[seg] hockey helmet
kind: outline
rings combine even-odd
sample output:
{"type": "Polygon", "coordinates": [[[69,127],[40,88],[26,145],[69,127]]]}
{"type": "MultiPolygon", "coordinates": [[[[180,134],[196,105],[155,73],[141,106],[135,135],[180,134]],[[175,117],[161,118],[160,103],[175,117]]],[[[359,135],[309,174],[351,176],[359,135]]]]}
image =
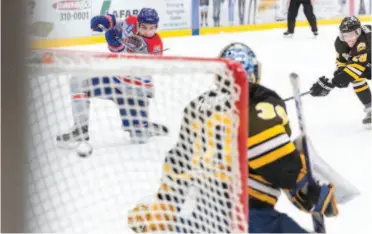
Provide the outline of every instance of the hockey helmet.
{"type": "Polygon", "coordinates": [[[352,17],[346,17],[344,18],[339,26],[340,36],[339,35],[340,40],[344,41],[345,40],[343,34],[355,31],[357,36],[359,36],[361,33],[361,24],[360,20],[356,17],[354,16],[350,16],[352,17]]]}
{"type": "Polygon", "coordinates": [[[159,17],[157,12],[155,9],[151,8],[142,8],[139,13],[137,17],[138,20],[138,24],[144,23],[147,24],[153,24],[158,25],[159,21],[159,17]]]}
{"type": "Polygon", "coordinates": [[[228,59],[238,61],[242,64],[244,69],[245,69],[249,83],[259,83],[261,76],[261,65],[252,49],[244,43],[234,42],[235,43],[231,43],[225,47],[224,48],[221,52],[219,57],[228,59]]]}

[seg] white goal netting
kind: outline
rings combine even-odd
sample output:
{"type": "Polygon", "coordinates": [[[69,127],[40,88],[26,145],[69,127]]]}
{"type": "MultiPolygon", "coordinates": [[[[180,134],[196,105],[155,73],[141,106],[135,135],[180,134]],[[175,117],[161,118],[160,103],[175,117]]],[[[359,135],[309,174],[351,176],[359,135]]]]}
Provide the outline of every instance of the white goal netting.
{"type": "Polygon", "coordinates": [[[29,155],[27,163],[28,174],[27,211],[27,232],[105,232],[132,233],[131,228],[142,231],[194,232],[234,232],[247,230],[247,157],[246,153],[247,115],[247,83],[243,72],[238,64],[222,60],[174,57],[113,55],[114,54],[56,51],[33,51],[28,59],[29,75],[28,97],[29,155]],[[185,107],[199,96],[211,89],[216,96],[212,101],[205,99],[186,111],[185,107]],[[204,107],[213,111],[203,111],[204,107]]]}

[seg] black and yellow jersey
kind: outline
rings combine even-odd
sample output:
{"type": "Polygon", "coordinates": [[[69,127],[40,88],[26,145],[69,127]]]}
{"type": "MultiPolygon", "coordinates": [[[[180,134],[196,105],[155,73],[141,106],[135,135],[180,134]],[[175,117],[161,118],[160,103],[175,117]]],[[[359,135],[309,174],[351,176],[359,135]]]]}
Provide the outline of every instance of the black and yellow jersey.
{"type": "MultiPolygon", "coordinates": [[[[231,179],[231,164],[234,147],[233,142],[233,132],[236,128],[231,104],[223,92],[217,92],[213,90],[205,93],[189,103],[183,112],[183,118],[177,143],[166,155],[158,198],[174,201],[178,204],[182,204],[190,186],[199,187],[202,193],[209,189],[214,189],[214,193],[219,192],[215,199],[222,199],[212,204],[227,201],[229,183],[231,179]],[[214,185],[208,187],[208,183],[214,185]]],[[[290,139],[291,132],[289,127],[285,105],[283,101],[275,92],[257,84],[251,84],[249,94],[249,137],[247,141],[249,177],[247,184],[249,196],[250,208],[257,208],[274,206],[280,194],[280,189],[289,189],[295,187],[296,181],[303,166],[303,162],[295,146],[290,139]]]]}
{"type": "Polygon", "coordinates": [[[370,75],[371,51],[371,24],[362,26],[361,34],[358,39],[355,45],[351,49],[346,42],[340,40],[338,36],[335,42],[336,56],[336,64],[337,68],[335,72],[335,77],[340,76],[347,77],[347,80],[350,80],[350,82],[358,82],[365,78],[370,79],[370,75]]]}
{"type": "Polygon", "coordinates": [[[249,117],[249,137],[247,141],[249,165],[249,189],[248,189],[250,205],[251,208],[258,208],[274,206],[280,194],[280,189],[289,189],[294,187],[303,165],[300,155],[290,138],[291,134],[287,113],[284,101],[273,91],[263,86],[254,83],[250,88],[249,117]]]}

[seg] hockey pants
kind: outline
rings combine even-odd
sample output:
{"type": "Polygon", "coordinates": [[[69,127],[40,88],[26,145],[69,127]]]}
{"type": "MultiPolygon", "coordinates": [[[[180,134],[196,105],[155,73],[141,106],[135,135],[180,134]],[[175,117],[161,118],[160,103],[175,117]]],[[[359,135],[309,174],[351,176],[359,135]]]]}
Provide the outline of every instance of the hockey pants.
{"type": "Polygon", "coordinates": [[[291,218],[285,214],[277,211],[274,209],[265,208],[267,209],[249,209],[249,233],[308,233],[301,227],[291,218]]]}

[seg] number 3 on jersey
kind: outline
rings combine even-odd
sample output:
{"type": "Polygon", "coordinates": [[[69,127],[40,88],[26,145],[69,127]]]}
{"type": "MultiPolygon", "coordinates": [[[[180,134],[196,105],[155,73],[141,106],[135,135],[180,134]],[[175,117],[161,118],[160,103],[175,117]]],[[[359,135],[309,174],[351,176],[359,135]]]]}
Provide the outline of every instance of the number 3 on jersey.
{"type": "Polygon", "coordinates": [[[288,118],[285,110],[282,106],[278,105],[274,105],[270,103],[266,102],[259,102],[255,107],[258,112],[259,110],[258,117],[265,120],[269,120],[273,119],[278,116],[282,119],[282,124],[285,125],[288,123],[288,118]]]}

